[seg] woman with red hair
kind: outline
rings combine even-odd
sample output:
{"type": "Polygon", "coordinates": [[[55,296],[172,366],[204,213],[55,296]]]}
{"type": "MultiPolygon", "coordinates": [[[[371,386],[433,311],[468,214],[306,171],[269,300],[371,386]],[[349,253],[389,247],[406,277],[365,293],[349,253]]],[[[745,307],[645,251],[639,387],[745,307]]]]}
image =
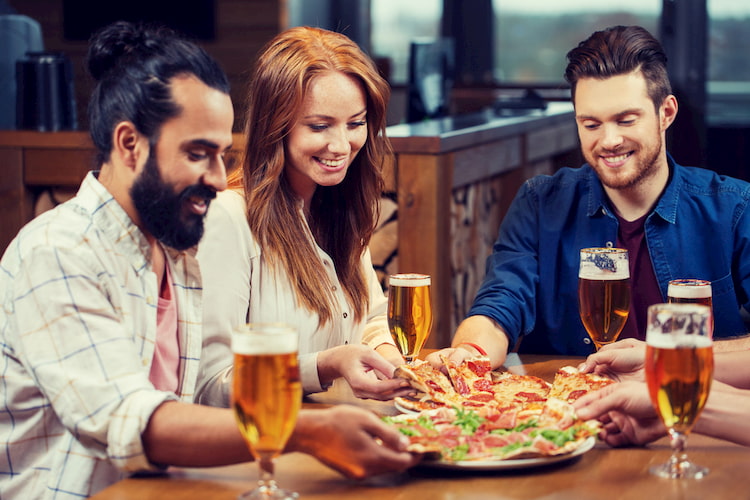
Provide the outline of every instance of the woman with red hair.
{"type": "Polygon", "coordinates": [[[341,34],[311,27],[295,27],[280,34],[267,44],[256,63],[248,91],[245,132],[247,140],[242,165],[230,175],[230,187],[211,207],[199,253],[204,279],[204,369],[219,381],[226,377],[221,353],[229,351],[229,332],[242,323],[275,321],[291,324],[300,332],[300,359],[303,385],[306,393],[320,391],[339,377],[345,377],[358,397],[386,399],[406,390],[400,380],[391,379],[395,366],[404,362],[389,333],[386,318],[386,298],[372,266],[368,245],[377,221],[379,198],[383,188],[382,165],[391,151],[386,135],[386,109],[391,90],[372,62],[353,41],[341,34]]]}

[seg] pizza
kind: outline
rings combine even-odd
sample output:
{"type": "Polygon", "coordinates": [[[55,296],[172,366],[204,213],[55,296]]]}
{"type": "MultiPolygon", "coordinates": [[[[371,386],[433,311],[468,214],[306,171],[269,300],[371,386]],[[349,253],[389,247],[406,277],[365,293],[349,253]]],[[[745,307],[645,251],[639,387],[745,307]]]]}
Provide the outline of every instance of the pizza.
{"type": "Polygon", "coordinates": [[[549,398],[555,398],[571,403],[587,392],[598,389],[615,382],[611,379],[591,373],[583,373],[571,366],[563,367],[557,371],[552,384],[536,376],[516,374],[508,371],[496,372],[491,370],[489,360],[486,356],[477,356],[466,359],[459,365],[442,356],[447,375],[424,360],[416,360],[411,364],[398,366],[393,376],[406,379],[417,394],[411,397],[397,397],[396,402],[403,408],[414,411],[419,411],[452,406],[473,408],[490,407],[519,407],[526,410],[540,411],[549,398]]]}
{"type": "Polygon", "coordinates": [[[559,455],[576,450],[587,438],[598,434],[600,424],[595,421],[579,421],[571,403],[586,392],[600,388],[615,381],[598,375],[581,373],[576,368],[568,366],[558,370],[551,384],[538,377],[507,372],[493,372],[487,356],[475,356],[457,364],[443,357],[447,375],[424,360],[415,360],[412,364],[399,366],[394,375],[406,379],[417,393],[411,397],[396,397],[397,405],[413,413],[384,418],[409,438],[411,451],[434,454],[447,461],[522,458],[559,455]]]}
{"type": "Polygon", "coordinates": [[[486,460],[501,460],[557,456],[573,452],[589,438],[598,434],[600,427],[599,421],[581,421],[576,418],[572,408],[568,403],[553,398],[548,400],[538,415],[520,420],[507,418],[507,409],[485,410],[481,416],[477,410],[457,407],[428,410],[417,414],[406,414],[390,417],[383,417],[384,421],[394,426],[409,439],[408,451],[427,454],[446,462],[486,460]]]}
{"type": "Polygon", "coordinates": [[[573,402],[587,392],[597,390],[607,385],[614,383],[614,380],[607,377],[589,373],[582,373],[575,368],[570,366],[566,366],[557,371],[556,375],[548,396],[564,400],[569,402],[573,402]]]}

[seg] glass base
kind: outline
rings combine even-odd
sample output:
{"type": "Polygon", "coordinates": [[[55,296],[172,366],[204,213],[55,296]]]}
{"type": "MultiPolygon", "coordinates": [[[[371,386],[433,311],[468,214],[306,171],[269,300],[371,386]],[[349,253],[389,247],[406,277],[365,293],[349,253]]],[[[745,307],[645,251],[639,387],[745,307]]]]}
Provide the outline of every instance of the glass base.
{"type": "Polygon", "coordinates": [[[650,473],[659,477],[674,479],[699,479],[704,477],[709,474],[709,469],[706,467],[700,466],[686,460],[676,462],[671,461],[660,465],[652,466],[650,469],[650,473]]]}
{"type": "Polygon", "coordinates": [[[279,488],[275,486],[270,487],[264,485],[250,491],[245,492],[238,496],[238,500],[295,500],[299,498],[299,493],[294,492],[279,488]]]}

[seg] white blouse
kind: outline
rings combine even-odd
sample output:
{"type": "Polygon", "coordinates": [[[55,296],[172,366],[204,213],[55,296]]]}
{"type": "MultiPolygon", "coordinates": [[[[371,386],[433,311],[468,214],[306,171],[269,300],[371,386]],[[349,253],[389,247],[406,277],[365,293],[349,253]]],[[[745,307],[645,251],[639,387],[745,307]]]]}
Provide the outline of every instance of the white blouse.
{"type": "MultiPolygon", "coordinates": [[[[322,328],[318,328],[318,315],[300,305],[285,273],[272,271],[247,223],[244,196],[236,191],[228,190],[220,193],[210,206],[206,220],[205,231],[197,254],[203,278],[203,348],[199,380],[211,380],[199,390],[199,401],[203,392],[212,392],[205,386],[215,383],[226,384],[231,378],[227,367],[231,362],[230,332],[239,325],[251,322],[284,322],[298,329],[301,378],[305,394],[322,390],[317,369],[317,352],[348,343],[363,343],[374,348],[384,343],[393,343],[387,324],[386,314],[387,300],[373,267],[369,250],[364,253],[361,261],[368,284],[370,305],[364,321],[356,322],[339,282],[331,257],[316,245],[317,253],[327,272],[336,301],[334,316],[322,328]]],[[[205,403],[228,405],[229,387],[224,389],[225,402],[201,400],[205,403]]],[[[304,216],[300,208],[300,217],[304,220],[304,216]]]]}

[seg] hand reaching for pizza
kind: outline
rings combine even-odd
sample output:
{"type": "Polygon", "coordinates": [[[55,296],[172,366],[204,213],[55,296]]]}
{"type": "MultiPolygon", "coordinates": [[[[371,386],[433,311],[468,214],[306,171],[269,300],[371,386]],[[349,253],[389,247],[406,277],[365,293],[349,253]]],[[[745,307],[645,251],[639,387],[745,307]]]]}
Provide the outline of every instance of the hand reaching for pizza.
{"type": "Polygon", "coordinates": [[[300,418],[295,433],[302,428],[306,429],[304,433],[295,434],[295,439],[289,440],[296,445],[286,451],[300,451],[310,454],[326,465],[348,477],[355,479],[360,479],[377,474],[404,470],[416,464],[422,457],[407,452],[408,440],[395,429],[382,422],[374,413],[349,405],[338,405],[333,408],[300,412],[300,418]]]}
{"type": "Polygon", "coordinates": [[[405,396],[413,391],[405,380],[393,377],[395,366],[371,348],[363,345],[344,345],[321,351],[318,355],[318,372],[321,384],[326,385],[332,383],[335,378],[344,377],[352,389],[355,396],[366,399],[388,400],[398,396],[405,396]]]}
{"type": "Polygon", "coordinates": [[[628,381],[609,385],[599,390],[591,392],[582,396],[573,403],[579,417],[583,419],[598,419],[603,425],[600,438],[612,446],[642,445],[660,438],[666,434],[665,427],[653,408],[645,383],[633,381],[628,381]]]}
{"type": "Polygon", "coordinates": [[[602,347],[598,352],[591,355],[577,368],[584,373],[593,373],[611,378],[620,381],[628,380],[645,381],[644,369],[645,353],[645,342],[634,339],[626,339],[602,347]]]}
{"type": "Polygon", "coordinates": [[[434,368],[439,369],[444,373],[448,374],[448,369],[445,363],[445,359],[457,365],[463,364],[466,360],[476,356],[476,353],[473,353],[468,350],[461,347],[449,347],[431,353],[424,358],[434,368]]]}

